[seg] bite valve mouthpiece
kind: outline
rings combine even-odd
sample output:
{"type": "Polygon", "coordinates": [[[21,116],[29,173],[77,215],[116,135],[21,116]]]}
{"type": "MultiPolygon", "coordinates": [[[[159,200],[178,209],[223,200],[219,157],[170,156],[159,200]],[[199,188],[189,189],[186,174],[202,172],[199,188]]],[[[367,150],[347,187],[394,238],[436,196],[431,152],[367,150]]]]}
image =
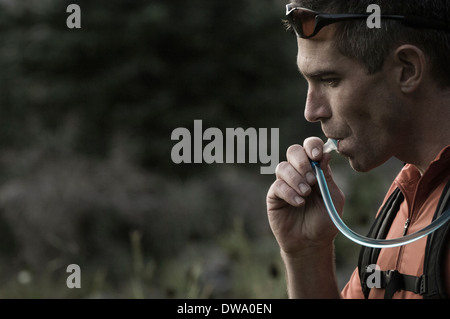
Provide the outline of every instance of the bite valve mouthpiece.
{"type": "Polygon", "coordinates": [[[328,141],[324,144],[323,148],[323,152],[325,153],[329,153],[333,151],[337,151],[338,141],[334,139],[328,139],[328,141]]]}

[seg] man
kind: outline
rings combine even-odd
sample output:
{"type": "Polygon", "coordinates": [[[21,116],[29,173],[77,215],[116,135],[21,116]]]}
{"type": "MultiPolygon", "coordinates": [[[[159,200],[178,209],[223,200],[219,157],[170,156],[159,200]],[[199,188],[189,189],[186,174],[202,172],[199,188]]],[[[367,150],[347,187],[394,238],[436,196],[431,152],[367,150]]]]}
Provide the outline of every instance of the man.
{"type": "MultiPolygon", "coordinates": [[[[441,196],[450,177],[450,62],[448,58],[450,50],[450,31],[447,27],[450,15],[450,3],[446,0],[368,0],[299,0],[288,7],[290,24],[297,34],[298,48],[298,68],[309,84],[304,117],[311,122],[320,122],[325,136],[339,140],[338,150],[356,171],[365,172],[381,165],[393,156],[406,163],[386,195],[385,203],[397,188],[404,197],[385,238],[396,238],[419,230],[431,222],[441,196]],[[318,22],[315,30],[314,22],[322,19],[304,8],[326,13],[365,14],[370,4],[378,4],[382,10],[381,29],[367,27],[367,19],[355,17],[342,21],[330,20],[318,22]],[[408,21],[384,15],[410,15],[421,18],[408,21]]],[[[270,225],[279,245],[285,266],[289,298],[422,298],[426,285],[423,277],[427,237],[402,247],[381,249],[375,264],[386,274],[399,274],[401,284],[391,289],[375,287],[364,292],[361,284],[360,271],[356,269],[343,291],[338,291],[335,274],[333,241],[337,232],[326,212],[309,159],[319,162],[325,174],[336,209],[342,214],[344,203],[344,195],[334,182],[329,164],[330,154],[323,154],[323,141],[312,136],[304,141],[303,146],[293,145],[287,150],[287,161],[279,164],[276,171],[276,180],[267,193],[267,206],[270,225]],[[418,290],[405,284],[408,278],[413,278],[418,290]]],[[[450,251],[447,240],[442,256],[443,272],[441,297],[450,294],[450,251]]]]}

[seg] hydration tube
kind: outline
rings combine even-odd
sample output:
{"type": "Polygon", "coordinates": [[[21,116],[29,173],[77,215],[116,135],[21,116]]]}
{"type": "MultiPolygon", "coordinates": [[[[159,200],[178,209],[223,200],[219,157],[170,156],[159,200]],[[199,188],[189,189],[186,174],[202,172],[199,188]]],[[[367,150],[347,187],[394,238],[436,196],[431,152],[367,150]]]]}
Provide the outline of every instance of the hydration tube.
{"type": "MultiPolygon", "coordinates": [[[[379,239],[369,238],[356,233],[349,228],[343,221],[336,210],[332,200],[324,174],[320,166],[319,162],[311,161],[312,165],[316,171],[318,183],[326,209],[333,223],[342,234],[354,242],[364,246],[376,248],[390,248],[408,244],[420,239],[434,232],[450,220],[450,210],[446,210],[442,215],[427,226],[417,232],[401,237],[393,239],[379,239]]],[[[337,149],[337,141],[330,139],[324,146],[324,152],[328,153],[329,152],[337,149]]]]}

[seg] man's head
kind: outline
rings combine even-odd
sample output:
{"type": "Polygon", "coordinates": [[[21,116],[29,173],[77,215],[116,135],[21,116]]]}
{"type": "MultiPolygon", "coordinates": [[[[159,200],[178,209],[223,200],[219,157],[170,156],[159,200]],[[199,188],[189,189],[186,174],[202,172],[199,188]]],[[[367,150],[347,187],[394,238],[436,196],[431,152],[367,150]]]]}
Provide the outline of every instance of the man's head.
{"type": "MultiPolygon", "coordinates": [[[[424,30],[403,26],[400,21],[382,20],[382,29],[368,29],[365,19],[333,24],[322,29],[317,35],[310,39],[298,39],[298,67],[307,80],[309,85],[305,116],[308,121],[320,121],[327,137],[340,139],[339,151],[348,157],[353,168],[359,171],[367,171],[382,164],[392,156],[419,166],[424,159],[418,158],[423,149],[415,149],[410,142],[414,140],[414,145],[423,145],[431,141],[424,140],[437,134],[432,130],[437,127],[438,115],[429,116],[441,106],[436,100],[429,101],[430,96],[439,96],[441,91],[450,88],[450,64],[446,60],[450,47],[450,34],[439,30],[424,30]],[[425,108],[426,103],[432,103],[429,107],[425,108]]],[[[372,3],[379,4],[383,14],[416,15],[431,19],[446,17],[450,7],[445,0],[418,1],[414,0],[395,1],[389,0],[376,1],[356,0],[345,1],[339,0],[300,0],[295,2],[300,6],[321,12],[332,13],[366,13],[367,6],[372,3]]]]}
{"type": "MultiPolygon", "coordinates": [[[[427,54],[432,66],[432,71],[438,84],[442,86],[450,86],[450,63],[448,63],[448,57],[450,50],[450,33],[440,30],[413,28],[403,25],[400,21],[386,19],[382,21],[382,29],[368,29],[365,20],[344,22],[336,24],[336,45],[340,52],[344,55],[362,62],[370,74],[380,71],[387,56],[392,49],[401,44],[413,44],[419,47],[427,54]]],[[[333,13],[343,13],[362,14],[367,13],[367,9],[370,4],[379,4],[383,15],[395,14],[417,16],[432,20],[444,22],[450,24],[450,2],[445,0],[347,0],[297,0],[293,2],[300,6],[320,12],[333,13]]]]}

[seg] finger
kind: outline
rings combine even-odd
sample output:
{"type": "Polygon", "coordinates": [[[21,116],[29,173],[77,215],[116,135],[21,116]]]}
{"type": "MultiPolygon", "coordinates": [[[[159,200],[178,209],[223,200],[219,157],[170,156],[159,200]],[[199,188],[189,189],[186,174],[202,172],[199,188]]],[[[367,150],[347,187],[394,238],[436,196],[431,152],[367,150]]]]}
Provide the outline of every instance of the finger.
{"type": "Polygon", "coordinates": [[[323,151],[323,147],[324,143],[323,142],[320,138],[316,137],[311,137],[304,140],[303,146],[309,158],[310,158],[315,161],[319,161],[322,159],[323,151]]]}
{"type": "Polygon", "coordinates": [[[287,155],[287,160],[297,171],[299,173],[306,178],[306,180],[310,186],[314,185],[317,181],[315,176],[309,159],[303,147],[299,145],[293,145],[288,148],[287,155]]]}
{"type": "Polygon", "coordinates": [[[331,168],[329,164],[329,163],[331,159],[331,154],[327,153],[324,153],[321,161],[320,162],[320,167],[321,167],[324,174],[325,180],[326,178],[327,183],[331,185],[332,182],[334,186],[335,184],[333,177],[331,168]]]}
{"type": "Polygon", "coordinates": [[[329,165],[329,163],[331,159],[331,154],[327,153],[323,153],[322,158],[320,162],[320,167],[322,168],[325,177],[330,177],[331,175],[331,169],[329,165]]]}
{"type": "Polygon", "coordinates": [[[307,180],[288,162],[281,162],[277,167],[275,173],[277,178],[283,180],[301,196],[307,196],[311,193],[311,188],[308,184],[307,180]]]}
{"type": "Polygon", "coordinates": [[[270,210],[280,208],[276,206],[280,199],[281,200],[290,205],[295,207],[299,207],[304,205],[305,201],[294,189],[287,184],[284,180],[279,179],[274,182],[269,190],[267,197],[267,201],[268,209],[270,210]]]}

